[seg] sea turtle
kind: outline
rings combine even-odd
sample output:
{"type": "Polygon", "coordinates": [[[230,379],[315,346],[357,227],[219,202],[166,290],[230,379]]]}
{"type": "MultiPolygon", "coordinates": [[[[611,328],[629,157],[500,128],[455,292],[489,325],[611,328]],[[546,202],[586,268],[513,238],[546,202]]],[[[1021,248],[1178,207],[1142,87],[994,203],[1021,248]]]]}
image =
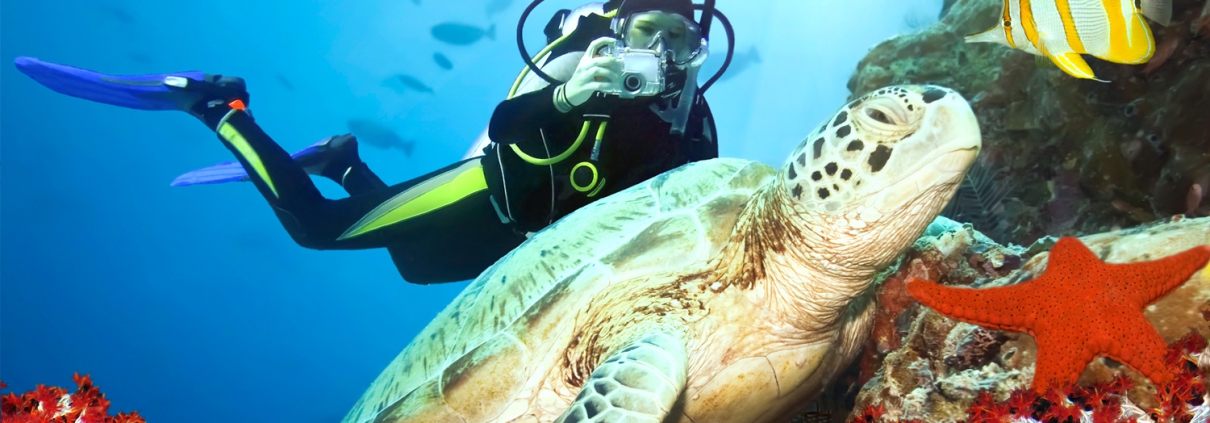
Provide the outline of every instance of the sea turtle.
{"type": "Polygon", "coordinates": [[[405,348],[376,379],[344,419],[346,423],[389,422],[765,422],[787,417],[822,390],[853,358],[868,334],[874,307],[867,292],[872,280],[912,243],[947,203],[981,147],[980,129],[968,104],[958,93],[933,85],[882,88],[850,103],[808,136],[778,171],[761,163],[735,159],[717,159],[685,165],[580,209],[533,236],[478,277],[405,348]]]}

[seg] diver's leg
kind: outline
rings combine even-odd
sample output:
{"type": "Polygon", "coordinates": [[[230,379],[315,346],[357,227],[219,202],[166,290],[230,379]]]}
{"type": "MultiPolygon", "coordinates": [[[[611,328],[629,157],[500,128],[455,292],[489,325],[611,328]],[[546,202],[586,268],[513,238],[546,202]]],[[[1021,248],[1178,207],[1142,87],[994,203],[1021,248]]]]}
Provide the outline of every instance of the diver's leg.
{"type": "Polygon", "coordinates": [[[390,208],[379,207],[394,199],[399,194],[425,182],[424,177],[379,190],[370,191],[339,200],[325,199],[304,169],[300,166],[256,124],[250,115],[242,110],[222,104],[209,106],[202,116],[207,125],[213,125],[218,138],[248,172],[249,178],[272,207],[291,236],[302,246],[315,249],[357,249],[385,247],[391,244],[393,236],[407,237],[406,233],[379,230],[391,223],[395,216],[389,215],[390,208]],[[356,228],[355,233],[345,233],[356,228]]]}
{"type": "MultiPolygon", "coordinates": [[[[57,92],[88,100],[140,110],[182,110],[195,116],[218,134],[221,141],[236,157],[242,169],[266,199],[296,242],[305,247],[319,249],[358,249],[387,247],[410,238],[409,227],[415,231],[417,216],[437,221],[434,227],[447,228],[456,236],[442,239],[439,234],[419,237],[408,244],[411,251],[423,251],[426,242],[443,244],[455,255],[477,247],[481,234],[502,233],[486,245],[495,245],[470,265],[493,261],[523,239],[498,222],[482,228],[472,227],[482,222],[466,216],[456,219],[437,218],[449,211],[471,210],[470,216],[491,216],[495,210],[487,200],[487,185],[477,159],[459,162],[420,178],[379,189],[371,188],[383,185],[362,166],[351,166],[349,175],[367,176],[356,184],[346,177],[345,186],[360,193],[341,200],[330,200],[323,197],[308,176],[308,169],[299,164],[256,125],[246,108],[249,98],[242,80],[194,72],[131,76],[109,75],[74,67],[39,61],[32,58],[18,58],[15,63],[20,71],[57,92]]],[[[214,183],[213,178],[203,177],[196,182],[186,181],[182,184],[214,183]]],[[[243,177],[237,173],[220,179],[238,180],[243,177]]]]}
{"type": "Polygon", "coordinates": [[[360,158],[357,139],[352,133],[330,137],[324,141],[325,148],[322,154],[321,162],[316,167],[316,171],[310,173],[320,175],[333,181],[340,185],[351,195],[357,195],[380,189],[386,188],[387,184],[374,174],[360,158]]]}
{"type": "MultiPolygon", "coordinates": [[[[526,239],[504,224],[493,206],[487,189],[472,194],[461,200],[442,209],[440,213],[429,213],[416,218],[407,230],[409,236],[387,246],[388,253],[402,278],[410,283],[427,284],[462,281],[475,277],[526,239]]],[[[351,133],[332,137],[329,141],[329,159],[319,174],[338,183],[353,197],[389,187],[359,158],[356,139],[351,133]]],[[[438,175],[429,175],[416,180],[426,180],[438,175]]]]}
{"type": "MultiPolygon", "coordinates": [[[[333,154],[330,160],[320,171],[320,175],[332,180],[342,186],[349,195],[355,196],[386,188],[387,184],[380,179],[359,157],[356,138],[351,134],[332,137],[328,144],[333,147],[333,154]]],[[[415,249],[420,249],[423,255],[425,244],[417,242],[401,242],[396,245],[387,245],[387,250],[398,272],[405,280],[413,283],[426,284],[468,279],[456,269],[447,269],[447,273],[432,265],[430,260],[418,260],[415,249]]]]}
{"type": "Polygon", "coordinates": [[[325,199],[320,193],[304,169],[260,128],[239,102],[207,101],[195,110],[196,115],[213,128],[221,140],[248,172],[249,178],[272,206],[285,228],[301,246],[316,249],[359,249],[388,247],[402,276],[411,283],[442,283],[473,278],[526,239],[505,224],[492,204],[479,158],[465,160],[403,183],[374,189],[381,181],[363,166],[349,166],[347,170],[362,172],[356,180],[341,178],[354,195],[340,200],[325,199]]]}
{"type": "Polygon", "coordinates": [[[455,203],[445,207],[438,213],[429,213],[398,224],[410,235],[399,240],[389,248],[392,259],[401,276],[410,283],[429,284],[463,281],[474,278],[526,240],[525,236],[504,223],[491,202],[490,190],[483,190],[470,195],[455,203]]]}
{"type": "Polygon", "coordinates": [[[387,184],[371,171],[365,163],[359,162],[346,168],[341,174],[341,179],[339,182],[349,195],[356,195],[380,189],[387,187],[387,184]]]}
{"type": "Polygon", "coordinates": [[[311,180],[306,170],[264,132],[254,121],[247,107],[248,95],[240,78],[207,77],[207,80],[182,82],[184,86],[176,87],[180,92],[180,99],[190,99],[193,103],[186,110],[204,123],[217,134],[220,141],[232,153],[247,172],[251,181],[279,214],[316,206],[326,200],[311,180]]]}

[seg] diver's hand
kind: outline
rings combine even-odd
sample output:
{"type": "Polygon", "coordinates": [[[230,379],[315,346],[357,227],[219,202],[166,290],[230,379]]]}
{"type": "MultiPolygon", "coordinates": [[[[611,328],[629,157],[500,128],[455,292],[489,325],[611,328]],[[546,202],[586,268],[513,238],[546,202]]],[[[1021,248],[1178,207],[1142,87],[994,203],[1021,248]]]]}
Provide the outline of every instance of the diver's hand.
{"type": "Polygon", "coordinates": [[[616,39],[609,37],[602,37],[593,41],[580,61],[571,78],[564,84],[562,89],[566,100],[572,106],[579,106],[586,102],[596,92],[616,92],[622,71],[622,65],[621,61],[611,56],[598,56],[597,52],[616,43],[616,39]]]}

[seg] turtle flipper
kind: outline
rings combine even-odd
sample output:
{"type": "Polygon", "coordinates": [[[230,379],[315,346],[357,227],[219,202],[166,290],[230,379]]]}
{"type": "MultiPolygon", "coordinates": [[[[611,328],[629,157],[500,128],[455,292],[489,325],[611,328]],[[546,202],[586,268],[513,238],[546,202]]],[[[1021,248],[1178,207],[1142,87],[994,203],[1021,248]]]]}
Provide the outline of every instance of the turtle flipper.
{"type": "Polygon", "coordinates": [[[572,404],[556,422],[565,423],[661,422],[670,412],[685,386],[687,367],[687,354],[682,340],[669,334],[657,333],[648,336],[622,349],[610,357],[595,369],[572,404]]]}

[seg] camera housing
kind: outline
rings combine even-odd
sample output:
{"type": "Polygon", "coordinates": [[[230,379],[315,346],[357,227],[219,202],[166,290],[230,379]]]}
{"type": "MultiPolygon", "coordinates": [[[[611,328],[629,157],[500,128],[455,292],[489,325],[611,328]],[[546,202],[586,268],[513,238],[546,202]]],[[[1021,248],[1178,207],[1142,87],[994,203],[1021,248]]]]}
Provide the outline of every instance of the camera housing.
{"type": "Polygon", "coordinates": [[[635,49],[618,45],[606,49],[605,53],[614,57],[624,64],[617,90],[602,91],[607,94],[611,94],[628,99],[642,96],[646,97],[658,95],[666,89],[665,72],[666,63],[663,57],[655,50],[641,49],[635,49]]]}

